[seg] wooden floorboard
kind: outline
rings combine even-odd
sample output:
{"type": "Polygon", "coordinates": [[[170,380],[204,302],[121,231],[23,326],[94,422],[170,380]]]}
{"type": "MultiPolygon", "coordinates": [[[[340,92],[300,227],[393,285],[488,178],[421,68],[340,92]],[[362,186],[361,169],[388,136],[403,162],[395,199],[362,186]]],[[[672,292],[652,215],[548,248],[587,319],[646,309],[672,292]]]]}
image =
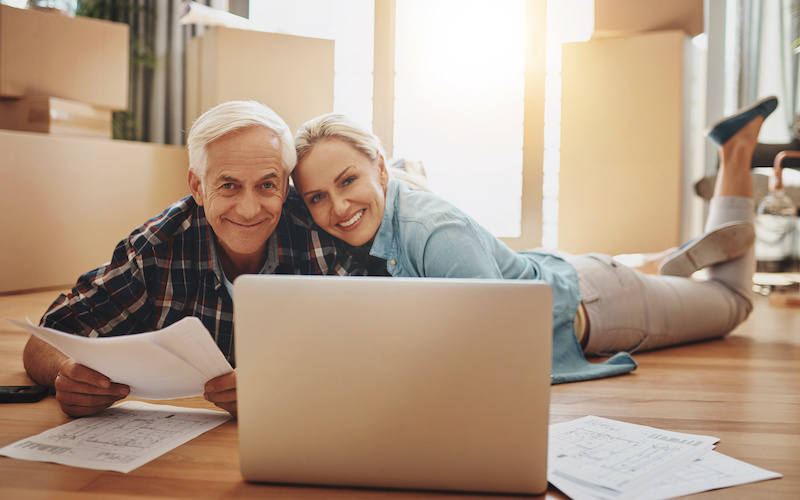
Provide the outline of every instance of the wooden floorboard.
{"type": "MultiPolygon", "coordinates": [[[[553,386],[551,401],[551,422],[556,423],[588,415],[593,415],[675,431],[711,435],[720,438],[717,451],[752,464],[782,473],[784,478],[700,494],[692,498],[800,499],[800,308],[771,306],[765,297],[756,296],[756,305],[750,318],[726,338],[634,355],[640,367],[632,374],[603,380],[553,386]]],[[[15,485],[21,488],[58,490],[68,499],[75,490],[85,493],[135,495],[135,484],[151,473],[154,491],[169,492],[167,485],[193,476],[192,467],[208,466],[187,464],[188,472],[174,466],[161,470],[157,467],[142,468],[124,478],[47,464],[32,466],[0,457],[0,485],[32,470],[47,470],[47,485],[15,485]],[[162,481],[165,489],[159,490],[162,481]]],[[[0,319],[0,385],[29,384],[21,362],[21,350],[28,336],[8,322],[0,319]]],[[[67,421],[51,403],[27,405],[25,421],[6,422],[0,411],[0,446],[67,421]]],[[[0,296],[0,318],[30,319],[36,322],[57,295],[53,290],[28,294],[0,296]]],[[[221,467],[208,492],[255,491],[238,482],[238,460],[233,457],[221,467]]],[[[298,498],[325,497],[317,490],[290,490],[298,498]]],[[[160,459],[170,464],[180,454],[193,452],[195,448],[186,448],[160,459]]],[[[547,498],[564,498],[559,492],[551,490],[547,498]]],[[[235,432],[231,426],[219,432],[235,432]]]]}

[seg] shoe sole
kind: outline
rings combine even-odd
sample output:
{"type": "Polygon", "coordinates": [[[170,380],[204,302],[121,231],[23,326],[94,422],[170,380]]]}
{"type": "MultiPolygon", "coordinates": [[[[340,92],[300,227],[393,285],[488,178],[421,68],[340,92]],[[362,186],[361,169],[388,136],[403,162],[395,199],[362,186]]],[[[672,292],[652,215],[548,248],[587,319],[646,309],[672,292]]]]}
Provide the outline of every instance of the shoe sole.
{"type": "Polygon", "coordinates": [[[733,222],[719,227],[715,229],[680,249],[663,261],[659,267],[659,274],[666,276],[690,277],[694,272],[703,268],[740,257],[753,245],[755,238],[755,230],[751,224],[739,222],[733,222]]]}

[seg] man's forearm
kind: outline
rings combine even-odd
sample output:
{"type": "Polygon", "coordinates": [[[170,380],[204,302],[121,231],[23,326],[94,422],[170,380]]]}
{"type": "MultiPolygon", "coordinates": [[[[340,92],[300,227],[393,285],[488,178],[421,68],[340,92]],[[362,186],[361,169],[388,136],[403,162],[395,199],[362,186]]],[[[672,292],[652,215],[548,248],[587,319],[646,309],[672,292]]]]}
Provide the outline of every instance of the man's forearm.
{"type": "Polygon", "coordinates": [[[24,349],[23,356],[23,360],[24,366],[28,374],[37,384],[44,385],[54,391],[54,382],[60,366],[63,361],[67,359],[67,356],[49,344],[37,338],[32,336],[27,343],[24,349]]]}

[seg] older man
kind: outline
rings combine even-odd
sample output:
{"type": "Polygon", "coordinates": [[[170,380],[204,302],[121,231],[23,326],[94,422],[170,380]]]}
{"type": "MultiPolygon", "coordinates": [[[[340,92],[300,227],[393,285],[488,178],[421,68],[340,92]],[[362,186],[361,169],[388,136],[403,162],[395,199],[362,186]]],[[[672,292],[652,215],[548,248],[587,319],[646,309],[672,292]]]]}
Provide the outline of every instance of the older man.
{"type": "MultiPolygon", "coordinates": [[[[162,328],[188,316],[197,316],[211,332],[224,355],[234,365],[232,281],[241,274],[307,274],[346,273],[336,261],[334,241],[324,233],[316,232],[303,202],[289,186],[288,179],[296,161],[293,137],[285,122],[266,106],[253,102],[234,102],[222,104],[203,114],[191,128],[188,139],[189,163],[188,183],[192,195],[177,202],[144,224],[117,245],[110,262],[81,276],[71,293],[59,297],[42,318],[41,325],[89,337],[133,334],[162,328]]],[[[37,383],[51,387],[64,413],[74,417],[95,414],[128,395],[129,387],[111,382],[106,376],[81,365],[33,336],[24,349],[23,359],[27,372],[37,383]]],[[[205,399],[236,415],[236,372],[210,380],[206,385],[205,399]]]]}

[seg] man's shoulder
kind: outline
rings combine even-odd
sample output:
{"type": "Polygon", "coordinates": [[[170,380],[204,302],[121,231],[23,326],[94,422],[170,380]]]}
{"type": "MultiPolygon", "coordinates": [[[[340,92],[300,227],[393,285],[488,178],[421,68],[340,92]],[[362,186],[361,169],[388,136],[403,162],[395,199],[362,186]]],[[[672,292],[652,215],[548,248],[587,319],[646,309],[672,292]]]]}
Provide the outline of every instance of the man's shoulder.
{"type": "Polygon", "coordinates": [[[199,229],[207,227],[207,223],[202,207],[198,206],[192,196],[187,196],[166,208],[163,212],[147,221],[132,232],[128,238],[135,249],[140,250],[148,246],[158,246],[171,243],[177,238],[183,239],[192,238],[196,232],[191,229],[195,228],[199,229]]]}

